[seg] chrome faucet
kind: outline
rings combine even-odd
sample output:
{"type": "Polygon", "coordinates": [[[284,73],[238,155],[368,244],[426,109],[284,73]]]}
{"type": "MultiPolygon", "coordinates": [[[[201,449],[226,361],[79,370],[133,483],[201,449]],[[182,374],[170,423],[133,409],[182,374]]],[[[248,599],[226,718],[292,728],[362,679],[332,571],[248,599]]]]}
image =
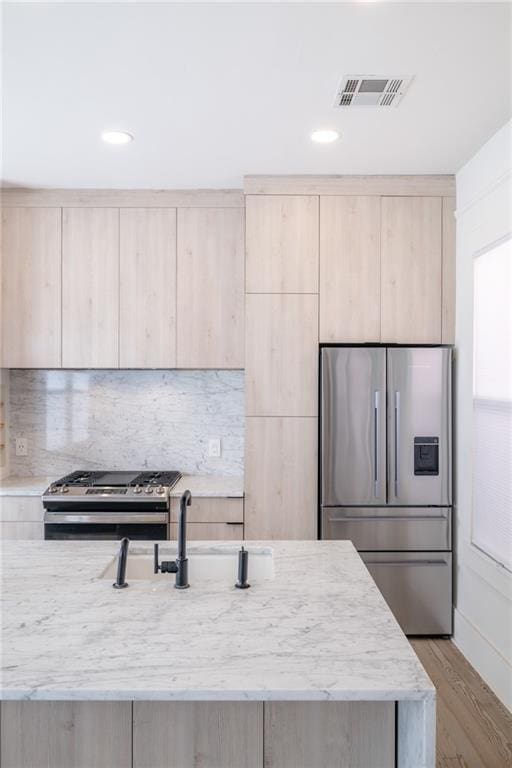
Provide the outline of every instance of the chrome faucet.
{"type": "Polygon", "coordinates": [[[182,495],[180,501],[180,508],[178,528],[178,553],[175,561],[163,561],[159,564],[159,547],[158,543],[154,543],[154,573],[176,573],[175,589],[185,589],[189,587],[188,578],[188,561],[186,551],[186,507],[190,506],[192,498],[190,491],[186,490],[182,495]]]}

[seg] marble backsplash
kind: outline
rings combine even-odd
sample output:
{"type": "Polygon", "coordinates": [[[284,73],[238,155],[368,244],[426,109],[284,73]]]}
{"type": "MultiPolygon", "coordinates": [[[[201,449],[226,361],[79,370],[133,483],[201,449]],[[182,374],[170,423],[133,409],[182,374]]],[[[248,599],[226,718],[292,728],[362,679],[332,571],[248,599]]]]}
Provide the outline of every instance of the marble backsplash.
{"type": "Polygon", "coordinates": [[[244,441],[244,373],[240,371],[28,370],[12,370],[10,377],[10,430],[9,453],[11,475],[62,475],[77,469],[177,469],[185,473],[243,475],[244,441]],[[208,457],[208,438],[221,438],[221,458],[208,457]],[[28,455],[23,457],[15,455],[15,437],[28,437],[28,455]]]}

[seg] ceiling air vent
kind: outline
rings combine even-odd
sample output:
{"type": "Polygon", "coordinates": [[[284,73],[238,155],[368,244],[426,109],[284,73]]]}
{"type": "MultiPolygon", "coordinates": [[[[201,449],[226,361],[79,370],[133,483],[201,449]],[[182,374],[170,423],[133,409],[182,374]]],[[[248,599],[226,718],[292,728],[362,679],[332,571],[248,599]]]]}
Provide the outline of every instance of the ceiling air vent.
{"type": "Polygon", "coordinates": [[[343,77],[337,90],[334,105],[336,107],[373,106],[397,106],[405,93],[412,79],[412,76],[388,77],[376,75],[349,75],[343,77]]]}

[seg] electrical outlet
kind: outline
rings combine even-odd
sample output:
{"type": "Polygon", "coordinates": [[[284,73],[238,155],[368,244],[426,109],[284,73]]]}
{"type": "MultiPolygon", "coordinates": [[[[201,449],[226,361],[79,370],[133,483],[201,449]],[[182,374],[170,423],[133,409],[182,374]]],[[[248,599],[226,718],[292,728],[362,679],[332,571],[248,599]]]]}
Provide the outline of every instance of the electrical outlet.
{"type": "Polygon", "coordinates": [[[221,442],[220,438],[213,438],[209,439],[208,446],[208,453],[209,457],[218,458],[221,456],[221,442]]]}
{"type": "Polygon", "coordinates": [[[28,439],[24,437],[17,437],[15,440],[15,452],[16,456],[28,456],[28,439]]]}

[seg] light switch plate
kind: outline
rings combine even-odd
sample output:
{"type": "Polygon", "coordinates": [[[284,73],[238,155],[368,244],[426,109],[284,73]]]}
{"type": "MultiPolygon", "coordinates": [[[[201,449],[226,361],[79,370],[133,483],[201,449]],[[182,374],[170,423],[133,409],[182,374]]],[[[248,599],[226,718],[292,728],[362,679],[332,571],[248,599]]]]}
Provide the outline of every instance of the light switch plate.
{"type": "Polygon", "coordinates": [[[16,456],[28,456],[28,439],[24,437],[17,437],[15,440],[15,452],[16,456]]]}
{"type": "Polygon", "coordinates": [[[211,438],[208,442],[208,453],[209,457],[215,458],[219,458],[221,455],[221,442],[220,438],[211,438]]]}

